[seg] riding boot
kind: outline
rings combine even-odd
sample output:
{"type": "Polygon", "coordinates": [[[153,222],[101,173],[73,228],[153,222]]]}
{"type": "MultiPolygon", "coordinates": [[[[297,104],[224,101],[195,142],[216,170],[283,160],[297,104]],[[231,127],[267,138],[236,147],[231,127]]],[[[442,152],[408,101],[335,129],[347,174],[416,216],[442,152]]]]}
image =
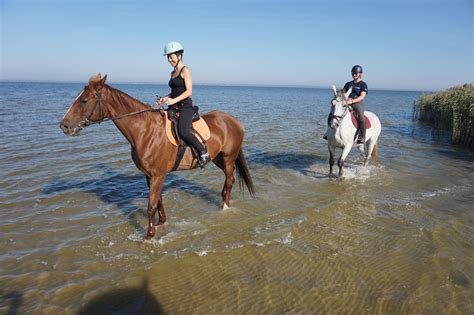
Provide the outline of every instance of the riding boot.
{"type": "Polygon", "coordinates": [[[357,144],[364,144],[365,142],[365,137],[366,129],[365,124],[361,124],[363,125],[360,125],[358,138],[357,140],[357,144]]]}
{"type": "Polygon", "coordinates": [[[204,168],[206,164],[210,161],[211,161],[211,158],[209,154],[206,149],[202,152],[201,153],[199,159],[199,166],[202,168],[204,168]]]}

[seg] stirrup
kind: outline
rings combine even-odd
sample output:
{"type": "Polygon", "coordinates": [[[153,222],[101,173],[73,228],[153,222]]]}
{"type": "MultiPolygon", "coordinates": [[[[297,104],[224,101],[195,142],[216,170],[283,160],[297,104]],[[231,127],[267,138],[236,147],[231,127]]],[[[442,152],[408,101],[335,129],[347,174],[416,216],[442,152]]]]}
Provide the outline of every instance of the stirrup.
{"type": "Polygon", "coordinates": [[[205,165],[210,161],[211,161],[211,158],[208,152],[205,153],[201,155],[200,156],[198,162],[199,162],[199,166],[202,168],[204,168],[205,165]]]}
{"type": "Polygon", "coordinates": [[[328,140],[327,135],[324,135],[323,138],[324,140],[328,140]]]}

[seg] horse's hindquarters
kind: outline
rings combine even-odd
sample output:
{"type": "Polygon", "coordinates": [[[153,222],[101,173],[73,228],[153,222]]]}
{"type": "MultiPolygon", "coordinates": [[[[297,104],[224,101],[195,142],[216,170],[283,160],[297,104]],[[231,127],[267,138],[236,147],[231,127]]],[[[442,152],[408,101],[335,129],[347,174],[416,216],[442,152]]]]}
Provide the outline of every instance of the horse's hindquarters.
{"type": "Polygon", "coordinates": [[[202,115],[210,130],[211,136],[207,143],[209,153],[214,157],[218,155],[220,151],[226,156],[233,156],[237,157],[242,146],[245,132],[241,123],[234,117],[224,112],[217,111],[213,111],[202,115]]]}

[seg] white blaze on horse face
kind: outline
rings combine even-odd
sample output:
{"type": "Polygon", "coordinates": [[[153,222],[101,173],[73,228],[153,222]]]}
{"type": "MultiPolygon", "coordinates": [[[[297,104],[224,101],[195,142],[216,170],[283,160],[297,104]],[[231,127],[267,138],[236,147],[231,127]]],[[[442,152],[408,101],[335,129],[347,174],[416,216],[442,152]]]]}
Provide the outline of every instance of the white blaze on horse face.
{"type": "Polygon", "coordinates": [[[74,106],[72,106],[80,97],[85,91],[85,87],[77,96],[67,111],[63,117],[63,121],[67,115],[72,108],[74,106]]]}
{"type": "Polygon", "coordinates": [[[77,96],[74,101],[74,102],[77,101],[78,98],[84,93],[85,89],[85,87],[77,96]]]}
{"type": "Polygon", "coordinates": [[[333,119],[331,123],[331,127],[334,128],[338,126],[341,121],[339,121],[344,113],[345,108],[344,104],[344,100],[343,102],[341,95],[335,97],[332,102],[333,108],[333,119]],[[338,117],[340,118],[335,118],[338,117]]]}

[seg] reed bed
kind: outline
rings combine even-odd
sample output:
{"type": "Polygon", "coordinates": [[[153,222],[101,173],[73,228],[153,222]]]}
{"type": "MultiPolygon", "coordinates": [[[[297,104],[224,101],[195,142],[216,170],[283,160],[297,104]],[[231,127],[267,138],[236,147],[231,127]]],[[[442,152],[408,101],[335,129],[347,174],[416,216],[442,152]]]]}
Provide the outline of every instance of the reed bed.
{"type": "Polygon", "coordinates": [[[467,83],[461,86],[451,87],[445,91],[429,94],[423,94],[419,99],[414,102],[414,118],[420,121],[427,122],[435,128],[451,131],[451,140],[453,144],[462,144],[470,147],[474,147],[474,83],[467,83]]]}

